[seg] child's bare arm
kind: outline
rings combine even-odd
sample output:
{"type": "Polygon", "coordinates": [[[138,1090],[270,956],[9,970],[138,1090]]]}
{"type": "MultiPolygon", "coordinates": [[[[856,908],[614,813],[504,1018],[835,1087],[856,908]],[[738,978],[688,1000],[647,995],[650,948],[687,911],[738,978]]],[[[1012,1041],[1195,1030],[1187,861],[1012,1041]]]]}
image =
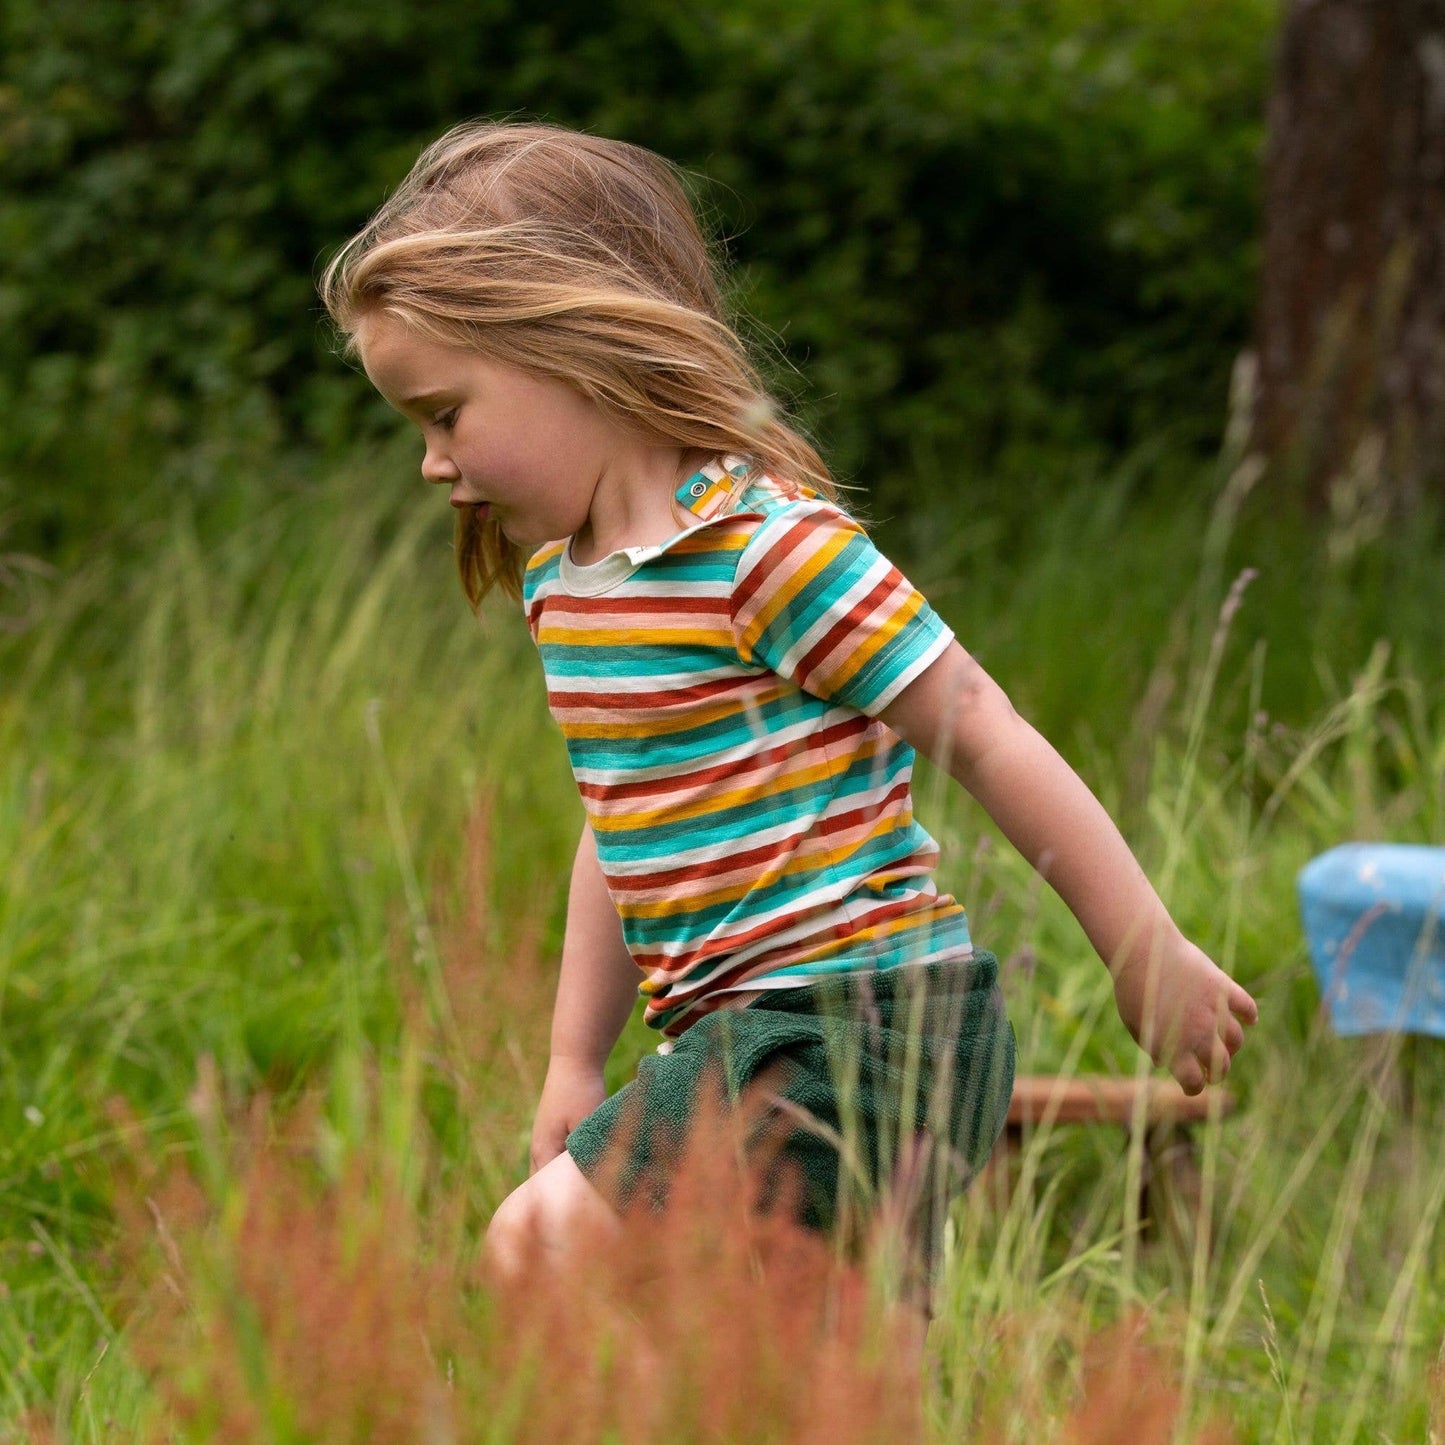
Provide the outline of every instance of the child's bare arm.
{"type": "Polygon", "coordinates": [[[573,864],[559,980],[552,1024],[550,1061],[532,1133],[530,1162],[534,1171],[564,1151],[566,1135],[605,1099],[604,1065],[637,998],[638,970],[624,946],[620,922],[598,863],[595,840],[589,827],[584,826],[573,864]]]}
{"type": "Polygon", "coordinates": [[[1052,746],[1016,713],[1001,687],[956,643],[882,712],[883,720],[913,746],[945,768],[975,796],[1005,834],[1069,905],[1113,977],[1117,1004],[1127,1028],[1155,1062],[1165,1064],[1190,1094],[1222,1079],[1243,1039],[1243,1027],[1258,1017],[1254,999],[1181,934],[1102,805],[1052,746]]]}

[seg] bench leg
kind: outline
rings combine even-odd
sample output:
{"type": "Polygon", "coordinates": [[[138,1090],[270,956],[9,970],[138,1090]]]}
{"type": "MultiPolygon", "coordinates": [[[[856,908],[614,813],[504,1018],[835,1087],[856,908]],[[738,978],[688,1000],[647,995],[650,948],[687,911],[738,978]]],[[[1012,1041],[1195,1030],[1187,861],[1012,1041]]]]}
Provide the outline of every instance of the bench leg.
{"type": "Polygon", "coordinates": [[[1146,1141],[1140,1208],[1141,1227],[1156,1230],[1158,1221],[1172,1227],[1184,1248],[1192,1250],[1199,1228],[1208,1228],[1208,1221],[1201,1220],[1203,1182],[1192,1135],[1188,1129],[1174,1125],[1160,1125],[1151,1129],[1146,1141]]]}

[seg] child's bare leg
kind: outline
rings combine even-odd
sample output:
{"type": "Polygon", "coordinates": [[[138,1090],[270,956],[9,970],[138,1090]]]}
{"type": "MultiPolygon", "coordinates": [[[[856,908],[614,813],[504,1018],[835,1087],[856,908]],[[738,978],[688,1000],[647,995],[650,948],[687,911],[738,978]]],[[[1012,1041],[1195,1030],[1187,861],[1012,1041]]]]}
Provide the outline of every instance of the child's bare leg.
{"type": "Polygon", "coordinates": [[[615,1211],[582,1173],[570,1156],[564,1152],[545,1165],[503,1200],[494,1215],[485,1235],[485,1252],[490,1265],[505,1278],[513,1278],[535,1263],[562,1269],[575,1259],[578,1247],[615,1237],[622,1225],[615,1211]]]}

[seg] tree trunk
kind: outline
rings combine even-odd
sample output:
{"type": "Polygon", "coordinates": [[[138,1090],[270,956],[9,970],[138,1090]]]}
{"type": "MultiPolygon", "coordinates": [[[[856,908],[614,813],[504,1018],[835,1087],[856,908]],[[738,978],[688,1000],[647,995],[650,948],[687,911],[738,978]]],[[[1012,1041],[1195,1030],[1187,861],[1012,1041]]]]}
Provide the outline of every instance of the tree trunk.
{"type": "Polygon", "coordinates": [[[1302,478],[1310,501],[1341,518],[1406,513],[1428,491],[1445,499],[1445,0],[1290,0],[1280,39],[1266,150],[1264,249],[1258,323],[1259,382],[1255,442],[1271,461],[1302,478]]]}

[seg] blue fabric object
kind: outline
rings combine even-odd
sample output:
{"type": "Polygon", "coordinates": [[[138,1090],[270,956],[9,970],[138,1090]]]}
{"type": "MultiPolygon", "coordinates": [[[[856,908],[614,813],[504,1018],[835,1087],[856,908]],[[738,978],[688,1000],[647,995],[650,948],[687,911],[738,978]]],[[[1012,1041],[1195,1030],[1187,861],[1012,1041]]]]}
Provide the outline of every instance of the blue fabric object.
{"type": "Polygon", "coordinates": [[[1389,1031],[1445,1036],[1445,847],[1372,843],[1342,844],[1311,861],[1300,873],[1298,881],[1305,930],[1314,967],[1336,1033],[1347,1036],[1389,1031]]]}

